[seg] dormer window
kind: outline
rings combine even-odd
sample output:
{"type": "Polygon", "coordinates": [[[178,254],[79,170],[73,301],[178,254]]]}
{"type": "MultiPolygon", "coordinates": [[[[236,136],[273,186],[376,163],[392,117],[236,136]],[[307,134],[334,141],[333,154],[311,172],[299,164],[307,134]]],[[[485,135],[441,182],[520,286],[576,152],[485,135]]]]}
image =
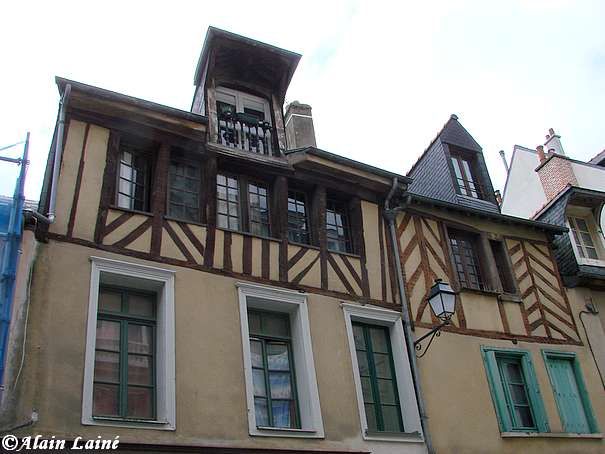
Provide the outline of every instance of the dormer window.
{"type": "Polygon", "coordinates": [[[273,137],[269,104],[265,99],[235,90],[221,87],[216,89],[218,132],[218,143],[229,147],[266,155],[273,155],[273,137]]]}
{"type": "Polygon", "coordinates": [[[473,160],[468,157],[461,154],[457,154],[451,153],[451,162],[453,167],[455,180],[457,187],[457,192],[463,195],[479,199],[483,199],[483,194],[482,187],[476,175],[473,160]]]}

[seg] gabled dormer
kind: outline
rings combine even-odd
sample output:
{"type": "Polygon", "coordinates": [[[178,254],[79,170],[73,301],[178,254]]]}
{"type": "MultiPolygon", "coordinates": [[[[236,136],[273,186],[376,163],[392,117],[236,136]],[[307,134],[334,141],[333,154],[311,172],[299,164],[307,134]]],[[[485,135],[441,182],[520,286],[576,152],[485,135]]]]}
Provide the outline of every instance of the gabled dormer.
{"type": "Polygon", "coordinates": [[[457,115],[452,115],[437,136],[407,174],[413,179],[408,192],[449,203],[487,211],[499,212],[498,204],[495,197],[493,188],[480,146],[468,132],[459,122],[457,115]]]}
{"type": "Polygon", "coordinates": [[[251,153],[268,157],[283,158],[283,153],[287,147],[283,113],[283,107],[285,94],[301,55],[289,51],[213,27],[209,27],[196,69],[194,82],[196,89],[191,111],[205,115],[209,118],[209,143],[234,152],[251,153]]]}

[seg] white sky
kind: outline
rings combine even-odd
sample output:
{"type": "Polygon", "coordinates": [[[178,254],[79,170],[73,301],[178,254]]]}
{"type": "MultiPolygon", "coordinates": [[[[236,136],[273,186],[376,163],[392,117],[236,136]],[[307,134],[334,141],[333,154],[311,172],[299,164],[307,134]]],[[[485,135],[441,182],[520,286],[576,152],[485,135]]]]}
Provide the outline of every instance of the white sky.
{"type": "MultiPolygon", "coordinates": [[[[186,110],[191,106],[193,73],[209,24],[304,54],[286,98],[312,104],[318,147],[395,172],[406,173],[453,112],[482,146],[495,188],[503,188],[505,175],[497,150],[504,149],[510,157],[514,143],[533,148],[542,142],[549,126],[561,134],[566,153],[573,158],[588,160],[605,147],[605,4],[602,0],[450,1],[284,1],[107,1],[3,2],[0,32],[2,109],[0,113],[0,147],[23,139],[27,130],[31,131],[31,162],[26,189],[27,198],[38,198],[57,112],[58,96],[54,75],[60,76],[186,110]]],[[[5,187],[8,180],[0,169],[0,193],[11,193],[5,187]]]]}

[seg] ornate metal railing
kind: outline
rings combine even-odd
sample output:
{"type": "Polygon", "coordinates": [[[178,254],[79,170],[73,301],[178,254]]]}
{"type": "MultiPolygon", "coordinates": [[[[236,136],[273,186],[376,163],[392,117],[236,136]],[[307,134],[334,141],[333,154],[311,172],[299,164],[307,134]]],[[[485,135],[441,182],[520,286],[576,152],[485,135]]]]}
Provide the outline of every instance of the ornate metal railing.
{"type": "Polygon", "coordinates": [[[276,147],[273,146],[274,135],[272,127],[267,121],[260,121],[254,116],[243,113],[226,113],[218,117],[219,122],[218,131],[218,143],[241,150],[272,156],[276,147]]]}

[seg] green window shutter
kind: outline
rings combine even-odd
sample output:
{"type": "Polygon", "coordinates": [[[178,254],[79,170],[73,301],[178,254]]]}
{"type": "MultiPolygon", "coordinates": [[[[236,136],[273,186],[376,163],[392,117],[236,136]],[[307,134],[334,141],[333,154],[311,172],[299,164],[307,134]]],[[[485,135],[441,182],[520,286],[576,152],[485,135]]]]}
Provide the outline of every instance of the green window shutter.
{"type": "Polygon", "coordinates": [[[482,348],[483,357],[492,398],[495,408],[501,432],[507,432],[512,430],[512,424],[509,407],[505,397],[505,393],[498,366],[494,350],[489,350],[482,348]]]}
{"type": "Polygon", "coordinates": [[[535,419],[535,423],[539,432],[549,432],[550,430],[540,390],[538,384],[533,366],[528,354],[524,354],[522,358],[523,368],[524,374],[532,407],[532,411],[535,419]]]}
{"type": "Polygon", "coordinates": [[[585,386],[579,365],[575,354],[567,352],[549,352],[543,351],[543,354],[564,431],[571,433],[590,433],[599,431],[585,386]]]}

